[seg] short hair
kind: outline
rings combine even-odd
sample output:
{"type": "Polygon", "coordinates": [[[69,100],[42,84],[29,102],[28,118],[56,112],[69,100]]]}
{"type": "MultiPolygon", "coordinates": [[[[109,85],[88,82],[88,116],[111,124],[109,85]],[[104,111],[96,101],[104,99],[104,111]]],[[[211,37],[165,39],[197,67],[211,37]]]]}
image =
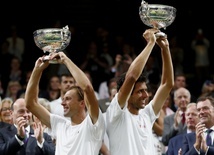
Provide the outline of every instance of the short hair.
{"type": "Polygon", "coordinates": [[[177,97],[177,94],[179,90],[183,90],[182,89],[186,91],[191,101],[191,95],[190,91],[186,88],[185,87],[181,87],[177,89],[176,89],[174,93],[174,99],[178,98],[177,97]]]}
{"type": "MultiPolygon", "coordinates": [[[[124,73],[119,76],[121,77],[118,77],[117,84],[117,91],[119,91],[119,90],[123,84],[125,80],[126,74],[127,72],[124,73]]],[[[135,84],[133,90],[135,87],[136,83],[141,82],[146,82],[147,84],[147,78],[145,74],[143,73],[141,73],[141,74],[137,80],[135,84]]]]}
{"type": "Polygon", "coordinates": [[[75,90],[78,96],[79,100],[84,100],[84,93],[82,89],[80,88],[82,87],[76,86],[72,86],[70,90],[75,90]]]}
{"type": "Polygon", "coordinates": [[[201,101],[209,100],[214,108],[214,98],[211,96],[202,96],[204,97],[200,97],[197,99],[197,103],[201,101]]]}
{"type": "Polygon", "coordinates": [[[198,105],[194,102],[190,102],[192,103],[187,104],[187,109],[192,106],[195,106],[198,105]]]}
{"type": "Polygon", "coordinates": [[[69,77],[73,78],[73,75],[69,73],[64,73],[59,76],[60,80],[60,83],[62,81],[62,77],[69,77]]]}

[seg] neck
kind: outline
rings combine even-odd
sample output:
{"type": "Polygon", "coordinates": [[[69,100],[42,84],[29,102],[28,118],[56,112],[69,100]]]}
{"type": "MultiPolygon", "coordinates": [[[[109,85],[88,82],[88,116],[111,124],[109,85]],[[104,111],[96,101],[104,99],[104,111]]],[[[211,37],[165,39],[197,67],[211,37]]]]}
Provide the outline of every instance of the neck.
{"type": "Polygon", "coordinates": [[[138,115],[139,113],[139,109],[137,108],[133,108],[132,106],[128,106],[128,108],[129,112],[135,115],[138,115]]]}
{"type": "Polygon", "coordinates": [[[78,114],[71,117],[71,119],[72,125],[76,125],[81,124],[86,117],[87,113],[86,115],[86,112],[82,112],[81,114],[78,114]]]}

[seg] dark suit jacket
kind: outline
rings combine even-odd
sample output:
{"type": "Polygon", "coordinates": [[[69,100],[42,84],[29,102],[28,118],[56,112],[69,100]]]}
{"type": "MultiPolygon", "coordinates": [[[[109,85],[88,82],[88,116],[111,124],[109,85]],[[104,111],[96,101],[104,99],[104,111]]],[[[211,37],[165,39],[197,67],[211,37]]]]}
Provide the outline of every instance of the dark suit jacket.
{"type": "Polygon", "coordinates": [[[177,155],[178,153],[178,151],[181,147],[182,149],[182,146],[183,138],[185,134],[181,134],[179,135],[178,135],[174,137],[169,140],[168,149],[166,152],[166,155],[177,155]]]}
{"type": "MultiPolygon", "coordinates": [[[[196,140],[196,136],[195,133],[191,133],[184,135],[182,145],[183,145],[182,148],[182,155],[198,155],[197,151],[195,150],[194,146],[193,146],[196,140]]],[[[207,154],[208,155],[214,155],[214,146],[209,146],[209,148],[207,154]]],[[[201,151],[201,154],[199,155],[204,155],[205,153],[201,151]]]]}
{"type": "Polygon", "coordinates": [[[175,114],[173,114],[166,116],[164,119],[164,128],[163,132],[162,141],[165,146],[168,146],[169,140],[173,137],[177,135],[187,133],[187,128],[185,124],[184,126],[181,122],[178,126],[178,130],[175,130],[173,125],[174,123],[174,118],[175,114]]]}
{"type": "Polygon", "coordinates": [[[3,122],[0,122],[0,129],[6,127],[6,126],[10,126],[11,124],[3,122]]]}
{"type": "Polygon", "coordinates": [[[46,133],[44,133],[44,137],[45,141],[42,148],[41,148],[37,145],[37,141],[35,137],[34,136],[33,137],[34,133],[32,128],[30,129],[29,138],[27,143],[21,146],[15,137],[16,133],[17,135],[17,130],[15,126],[14,125],[10,125],[10,126],[5,127],[0,130],[0,154],[3,155],[54,155],[55,153],[55,145],[53,142],[51,137],[46,133]]]}

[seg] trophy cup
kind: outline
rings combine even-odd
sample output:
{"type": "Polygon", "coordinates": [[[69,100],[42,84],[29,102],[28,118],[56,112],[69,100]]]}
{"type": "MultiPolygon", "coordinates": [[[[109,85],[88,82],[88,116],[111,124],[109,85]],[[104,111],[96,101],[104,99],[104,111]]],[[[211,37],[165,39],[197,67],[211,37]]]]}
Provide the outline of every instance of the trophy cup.
{"type": "Polygon", "coordinates": [[[33,32],[34,39],[35,43],[39,48],[43,50],[44,53],[49,52],[49,55],[47,55],[44,57],[44,61],[48,61],[53,64],[57,63],[57,60],[49,60],[50,55],[55,52],[58,52],[63,50],[69,45],[71,37],[71,33],[69,30],[68,26],[66,26],[61,29],[59,28],[52,28],[40,29],[33,32]]]}
{"type": "MultiPolygon", "coordinates": [[[[167,26],[171,25],[174,20],[176,16],[176,8],[172,7],[172,6],[157,4],[149,4],[143,0],[141,3],[141,5],[139,8],[139,14],[141,19],[144,24],[150,27],[156,28],[158,29],[162,29],[160,28],[166,29],[167,26]]],[[[155,34],[157,38],[161,36],[166,37],[166,34],[162,32],[159,32],[155,34]]]]}

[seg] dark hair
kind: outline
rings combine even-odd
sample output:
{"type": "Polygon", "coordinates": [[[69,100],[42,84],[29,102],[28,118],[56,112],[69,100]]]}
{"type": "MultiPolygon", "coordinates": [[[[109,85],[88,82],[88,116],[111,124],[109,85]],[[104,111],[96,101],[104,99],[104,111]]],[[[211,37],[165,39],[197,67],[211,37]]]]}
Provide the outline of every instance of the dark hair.
{"type": "Polygon", "coordinates": [[[73,75],[69,73],[64,73],[59,76],[60,78],[60,83],[62,81],[62,77],[72,77],[73,79],[73,75]]]}
{"type": "MultiPolygon", "coordinates": [[[[121,74],[117,81],[117,90],[118,92],[124,82],[125,81],[126,73],[126,72],[122,74],[121,74]]],[[[147,78],[145,74],[143,73],[142,72],[135,84],[136,86],[136,83],[141,82],[146,82],[147,84],[147,78]]],[[[134,87],[135,89],[135,86],[134,87]]]]}
{"type": "Polygon", "coordinates": [[[209,100],[214,108],[214,98],[211,96],[202,96],[204,97],[200,97],[197,99],[197,103],[201,101],[209,100]]]}

